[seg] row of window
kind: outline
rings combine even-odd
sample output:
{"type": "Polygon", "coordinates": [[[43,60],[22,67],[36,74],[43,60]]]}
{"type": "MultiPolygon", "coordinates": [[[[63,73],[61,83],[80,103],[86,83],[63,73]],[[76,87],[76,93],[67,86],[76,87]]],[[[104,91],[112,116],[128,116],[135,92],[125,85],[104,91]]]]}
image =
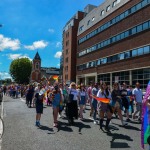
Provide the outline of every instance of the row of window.
{"type": "Polygon", "coordinates": [[[144,46],[146,47],[142,47],[135,49],[127,51],[111,56],[99,59],[95,61],[88,62],[84,64],[78,66],[77,69],[78,70],[85,70],[83,69],[94,67],[108,63],[116,62],[117,61],[127,59],[132,57],[141,56],[139,55],[149,54],[150,52],[150,46],[144,46]]]}
{"type": "Polygon", "coordinates": [[[108,39],[97,44],[92,46],[93,47],[88,48],[83,51],[79,53],[79,57],[85,55],[90,52],[94,51],[109,45],[113,43],[117,42],[121,40],[137,33],[141,32],[150,28],[150,21],[146,21],[148,22],[145,22],[139,25],[132,28],[121,33],[108,39]]]}
{"type": "MultiPolygon", "coordinates": [[[[121,0],[115,0],[112,5],[112,7],[114,7],[119,3],[120,3],[121,0]]],[[[92,20],[88,20],[87,25],[90,25],[91,21],[93,22],[95,19],[95,17],[93,17],[92,20]]],[[[109,4],[106,8],[106,12],[108,12],[110,10],[111,6],[109,4]]],[[[100,16],[102,16],[106,13],[105,12],[103,9],[100,14],[100,16]]],[[[79,32],[83,30],[84,26],[85,25],[81,26],[79,29],[79,32]]]]}
{"type": "MultiPolygon", "coordinates": [[[[150,3],[150,0],[142,0],[141,2],[135,5],[129,9],[117,16],[103,25],[91,32],[85,36],[83,38],[79,39],[78,43],[80,44],[85,41],[92,37],[108,28],[118,22],[122,20],[131,14],[134,13],[140,9],[141,9],[150,3]]],[[[83,27],[82,25],[79,29],[79,31],[83,30],[84,25],[83,27]]],[[[91,21],[88,21],[88,25],[90,22],[91,21]]]]}

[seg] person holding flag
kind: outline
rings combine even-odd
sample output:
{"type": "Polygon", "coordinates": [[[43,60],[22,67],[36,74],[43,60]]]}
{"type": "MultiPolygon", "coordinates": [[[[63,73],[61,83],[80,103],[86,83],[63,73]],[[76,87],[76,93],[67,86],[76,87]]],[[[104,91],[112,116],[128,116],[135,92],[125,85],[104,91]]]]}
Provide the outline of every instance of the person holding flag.
{"type": "MultiPolygon", "coordinates": [[[[110,132],[109,128],[108,128],[112,115],[112,109],[109,103],[107,103],[99,102],[100,106],[100,129],[103,130],[102,128],[104,119],[104,115],[106,112],[107,116],[107,117],[105,129],[106,131],[110,132]]],[[[111,93],[109,92],[107,84],[104,82],[103,82],[100,89],[97,94],[97,97],[102,98],[111,99],[111,93]]]]}

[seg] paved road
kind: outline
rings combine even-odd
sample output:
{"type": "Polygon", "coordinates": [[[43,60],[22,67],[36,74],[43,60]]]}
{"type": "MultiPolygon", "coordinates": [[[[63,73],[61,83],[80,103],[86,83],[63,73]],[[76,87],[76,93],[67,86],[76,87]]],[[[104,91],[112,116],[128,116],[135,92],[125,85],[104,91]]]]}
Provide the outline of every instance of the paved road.
{"type": "MultiPolygon", "coordinates": [[[[111,125],[110,123],[111,129],[111,133],[105,133],[100,130],[98,125],[94,125],[89,119],[85,119],[84,122],[77,119],[74,126],[69,126],[66,119],[59,119],[60,124],[58,129],[54,128],[53,127],[52,111],[51,107],[44,108],[44,113],[41,120],[42,128],[35,127],[35,108],[27,108],[24,101],[22,101],[19,99],[13,99],[9,97],[5,97],[4,108],[4,119],[5,129],[2,141],[2,150],[80,150],[95,150],[99,149],[103,150],[116,149],[121,150],[119,149],[126,150],[141,150],[140,145],[140,125],[136,122],[131,123],[126,127],[124,128],[120,126],[120,121],[116,119],[113,119],[111,125]]],[[[86,110],[86,113],[84,114],[85,118],[88,118],[89,110],[86,110]]]]}

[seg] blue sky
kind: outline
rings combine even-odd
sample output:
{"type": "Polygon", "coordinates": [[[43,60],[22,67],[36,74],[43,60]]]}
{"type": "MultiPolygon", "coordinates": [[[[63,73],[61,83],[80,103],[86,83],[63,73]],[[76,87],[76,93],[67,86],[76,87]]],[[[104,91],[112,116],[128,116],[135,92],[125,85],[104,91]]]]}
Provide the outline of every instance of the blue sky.
{"type": "Polygon", "coordinates": [[[0,78],[9,77],[9,67],[12,60],[18,58],[23,57],[27,57],[32,60],[38,50],[42,60],[42,67],[59,67],[59,65],[62,48],[61,41],[62,43],[62,30],[66,22],[79,10],[84,10],[84,7],[88,4],[100,5],[104,0],[2,0],[0,3],[0,24],[3,24],[3,26],[0,30],[0,78]]]}

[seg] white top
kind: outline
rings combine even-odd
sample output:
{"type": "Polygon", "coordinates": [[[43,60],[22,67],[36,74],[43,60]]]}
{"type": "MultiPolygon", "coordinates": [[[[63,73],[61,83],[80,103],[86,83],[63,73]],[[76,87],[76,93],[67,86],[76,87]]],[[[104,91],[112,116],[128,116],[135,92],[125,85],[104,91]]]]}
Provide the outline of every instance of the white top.
{"type": "Polygon", "coordinates": [[[135,88],[132,93],[134,93],[132,94],[136,96],[135,97],[136,99],[135,98],[136,102],[142,103],[142,98],[143,94],[141,89],[135,88]]]}
{"type": "Polygon", "coordinates": [[[68,94],[73,94],[74,96],[73,100],[77,101],[78,99],[78,91],[76,89],[72,89],[70,87],[68,90],[68,94]]]}
{"type": "Polygon", "coordinates": [[[37,87],[36,86],[34,90],[35,94],[40,92],[40,89],[37,87]]]}
{"type": "MultiPolygon", "coordinates": [[[[105,90],[103,95],[101,91],[101,90],[102,89],[100,89],[97,94],[97,97],[102,98],[106,98],[105,94],[106,96],[106,94],[105,90]]],[[[106,97],[109,99],[113,99],[111,97],[111,93],[109,91],[109,95],[106,97]]]]}

